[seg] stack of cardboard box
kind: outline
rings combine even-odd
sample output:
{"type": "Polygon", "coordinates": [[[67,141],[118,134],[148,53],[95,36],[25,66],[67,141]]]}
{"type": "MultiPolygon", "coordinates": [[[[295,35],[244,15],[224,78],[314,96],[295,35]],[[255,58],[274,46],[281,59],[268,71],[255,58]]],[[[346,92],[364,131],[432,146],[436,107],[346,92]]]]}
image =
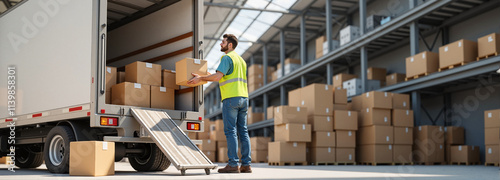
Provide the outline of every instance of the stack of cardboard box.
{"type": "MultiPolygon", "coordinates": [[[[316,59],[320,58],[321,57],[329,52],[328,43],[326,36],[322,36],[316,39],[316,59]]],[[[332,50],[334,50],[340,47],[340,41],[336,40],[332,40],[332,50]]]]}
{"type": "MultiPolygon", "coordinates": [[[[284,70],[285,70],[284,73],[286,75],[297,69],[301,67],[301,60],[298,59],[288,58],[286,60],[285,58],[284,65],[285,63],[284,70]]],[[[281,68],[281,63],[279,63],[277,64],[276,75],[277,77],[275,78],[281,78],[282,71],[281,68]]]]}
{"type": "Polygon", "coordinates": [[[251,108],[253,107],[248,107],[247,114],[247,124],[252,124],[264,120],[264,116],[263,109],[261,107],[251,108]]]}
{"type": "Polygon", "coordinates": [[[413,163],[412,152],[413,139],[413,135],[414,119],[413,112],[410,107],[410,96],[406,94],[400,94],[392,93],[392,124],[394,128],[394,135],[393,158],[393,162],[397,164],[409,164],[413,163]]]}
{"type": "Polygon", "coordinates": [[[354,111],[348,110],[347,105],[347,92],[345,89],[341,89],[338,86],[334,91],[334,101],[333,124],[333,128],[335,132],[336,138],[335,142],[336,144],[336,163],[356,163],[356,154],[355,150],[356,146],[356,132],[358,129],[358,112],[354,111]]]}
{"type": "Polygon", "coordinates": [[[381,87],[385,85],[386,78],[387,74],[387,70],[384,68],[369,67],[367,70],[367,79],[370,80],[376,80],[380,81],[380,85],[381,87]]]}
{"type": "MultiPolygon", "coordinates": [[[[247,79],[248,91],[249,93],[254,91],[257,89],[258,89],[264,85],[264,75],[263,65],[261,64],[254,64],[248,67],[247,75],[248,77],[247,79]]],[[[267,72],[267,81],[268,83],[272,81],[272,74],[275,69],[273,68],[275,67],[268,67],[267,72]]]]}
{"type": "Polygon", "coordinates": [[[477,60],[493,56],[497,56],[500,52],[500,34],[496,33],[494,33],[478,38],[478,56],[477,60]]]}
{"type": "Polygon", "coordinates": [[[273,119],[274,117],[274,108],[276,107],[273,106],[271,106],[267,108],[267,113],[266,120],[273,119]]]}
{"type": "Polygon", "coordinates": [[[406,74],[394,73],[393,74],[387,75],[386,78],[386,86],[388,86],[396,84],[402,82],[404,82],[406,77],[406,74]]]}
{"type": "Polygon", "coordinates": [[[251,146],[251,156],[252,162],[260,163],[267,162],[268,162],[268,145],[271,140],[271,138],[269,137],[252,137],[250,138],[251,146]]]}
{"type": "Polygon", "coordinates": [[[217,162],[226,162],[228,161],[227,150],[227,142],[226,137],[224,131],[224,124],[222,119],[219,119],[214,121],[210,128],[210,140],[214,143],[216,144],[216,150],[215,154],[217,155],[217,162]]]}
{"type": "Polygon", "coordinates": [[[493,164],[497,166],[499,165],[500,151],[499,144],[500,140],[500,109],[495,109],[497,110],[493,110],[485,111],[485,115],[484,120],[485,128],[484,133],[485,131],[485,149],[486,151],[485,156],[485,160],[486,164],[493,164]]]}
{"type": "Polygon", "coordinates": [[[475,61],[478,55],[477,42],[473,41],[462,39],[446,45],[439,48],[439,70],[449,69],[451,67],[463,65],[469,62],[475,61]]]}
{"type": "Polygon", "coordinates": [[[452,155],[451,152],[452,146],[459,145],[464,145],[465,133],[464,129],[463,127],[453,126],[446,126],[444,130],[445,130],[445,144],[446,144],[445,148],[445,152],[446,156],[445,159],[448,164],[450,164],[452,159],[452,155]]]}
{"type": "Polygon", "coordinates": [[[282,163],[300,163],[304,165],[306,164],[306,143],[311,141],[311,125],[307,124],[307,108],[292,106],[279,106],[274,108],[275,109],[274,116],[274,126],[275,142],[270,142],[268,147],[269,151],[269,161],[271,164],[282,165],[282,163]]]}
{"type": "MultiPolygon", "coordinates": [[[[361,108],[359,122],[359,127],[357,137],[357,141],[358,145],[357,149],[358,157],[358,161],[364,163],[380,164],[383,163],[393,163],[394,128],[391,125],[392,93],[371,91],[361,95],[361,96],[353,101],[361,101],[361,108]]],[[[356,107],[359,108],[359,103],[356,107]]]]}
{"type": "Polygon", "coordinates": [[[415,126],[414,133],[414,144],[413,148],[414,158],[414,162],[421,164],[431,165],[436,164],[443,164],[445,160],[445,149],[444,126],[439,126],[425,125],[416,127],[415,126]]]}
{"type": "Polygon", "coordinates": [[[356,78],[358,78],[358,76],[356,75],[350,74],[340,73],[338,74],[333,76],[333,87],[335,88],[339,87],[343,88],[343,82],[356,78]]]}
{"type": "Polygon", "coordinates": [[[203,132],[198,132],[197,134],[198,140],[202,140],[202,144],[198,145],[198,146],[202,152],[211,160],[209,161],[216,162],[217,160],[216,156],[217,154],[217,150],[216,141],[215,141],[211,139],[210,138],[211,127],[213,123],[209,119],[205,119],[204,122],[203,132]]]}
{"type": "Polygon", "coordinates": [[[432,52],[428,51],[425,51],[418,54],[406,58],[406,78],[405,80],[413,79],[418,77],[427,75],[431,73],[437,72],[439,67],[439,54],[437,53],[432,52]]]}

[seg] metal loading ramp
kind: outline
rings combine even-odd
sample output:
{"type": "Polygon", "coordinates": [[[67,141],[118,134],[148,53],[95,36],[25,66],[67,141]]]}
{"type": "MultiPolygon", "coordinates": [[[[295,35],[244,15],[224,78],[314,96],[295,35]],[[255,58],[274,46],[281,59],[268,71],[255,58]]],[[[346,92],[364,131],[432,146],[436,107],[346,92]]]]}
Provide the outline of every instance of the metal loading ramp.
{"type": "Polygon", "coordinates": [[[182,175],[185,175],[185,171],[188,169],[205,169],[206,175],[210,174],[210,169],[216,169],[217,165],[213,164],[193,142],[188,137],[172,119],[166,112],[154,110],[135,109],[131,109],[133,115],[149,134],[155,143],[163,152],[166,156],[177,169],[180,170],[182,175]]]}

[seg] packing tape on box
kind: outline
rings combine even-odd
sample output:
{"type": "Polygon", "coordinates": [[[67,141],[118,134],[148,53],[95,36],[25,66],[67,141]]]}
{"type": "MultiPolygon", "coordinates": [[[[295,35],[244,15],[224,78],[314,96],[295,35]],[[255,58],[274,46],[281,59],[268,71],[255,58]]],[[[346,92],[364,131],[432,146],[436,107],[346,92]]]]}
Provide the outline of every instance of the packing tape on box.
{"type": "Polygon", "coordinates": [[[175,70],[171,70],[172,73],[176,73],[176,71],[175,70]]]}
{"type": "Polygon", "coordinates": [[[279,114],[279,107],[277,107],[277,111],[279,114]]]}
{"type": "Polygon", "coordinates": [[[490,148],[488,148],[488,154],[492,154],[492,149],[490,148]]]}
{"type": "Polygon", "coordinates": [[[461,145],[458,147],[459,151],[462,151],[462,146],[461,145]]]}
{"type": "Polygon", "coordinates": [[[207,155],[210,155],[212,153],[209,151],[208,150],[207,155]]]}
{"type": "Polygon", "coordinates": [[[302,129],[305,130],[306,128],[305,124],[304,123],[302,129]]]}
{"type": "Polygon", "coordinates": [[[439,126],[440,133],[442,130],[443,132],[442,126],[439,126]]]}
{"type": "Polygon", "coordinates": [[[303,101],[300,103],[303,105],[306,103],[303,101]]]}
{"type": "Polygon", "coordinates": [[[412,56],[410,60],[412,62],[414,62],[414,58],[412,56]]]}
{"type": "Polygon", "coordinates": [[[407,105],[407,103],[405,102],[403,102],[403,106],[406,107],[407,105]]]}
{"type": "Polygon", "coordinates": [[[166,87],[160,87],[160,91],[162,92],[166,92],[166,87]]]}
{"type": "Polygon", "coordinates": [[[386,117],[384,117],[384,122],[387,122],[388,120],[388,118],[386,117]]]}
{"type": "Polygon", "coordinates": [[[406,133],[408,133],[409,129],[408,131],[408,127],[406,127],[406,133]]]}
{"type": "Polygon", "coordinates": [[[406,110],[406,115],[409,115],[409,110],[406,110]]]}
{"type": "Polygon", "coordinates": [[[443,145],[440,145],[440,149],[443,149],[443,145]]]}
{"type": "Polygon", "coordinates": [[[339,76],[338,74],[336,77],[335,75],[336,79],[337,81],[339,77],[339,76]]]}
{"type": "Polygon", "coordinates": [[[389,136],[386,136],[386,141],[389,142],[390,140],[389,136]]]}
{"type": "Polygon", "coordinates": [[[211,142],[210,138],[207,142],[210,144],[211,142]]]}
{"type": "Polygon", "coordinates": [[[392,150],[392,145],[389,145],[389,150],[392,150]]]}
{"type": "Polygon", "coordinates": [[[300,107],[297,107],[297,112],[300,112],[300,107]]]}
{"type": "Polygon", "coordinates": [[[446,52],[448,52],[448,47],[445,47],[444,50],[446,52]]]}
{"type": "Polygon", "coordinates": [[[199,59],[194,59],[194,63],[197,64],[201,64],[201,60],[199,59]]]}
{"type": "Polygon", "coordinates": [[[389,97],[388,96],[387,92],[384,93],[385,97],[389,97]]]}
{"type": "Polygon", "coordinates": [[[447,127],[446,128],[445,126],[444,131],[447,132],[447,127]]]}
{"type": "Polygon", "coordinates": [[[328,115],[327,120],[329,123],[330,121],[330,117],[328,115]]]}
{"type": "Polygon", "coordinates": [[[492,42],[493,40],[492,36],[489,36],[488,38],[488,42],[492,42]]]}
{"type": "Polygon", "coordinates": [[[491,118],[492,117],[492,113],[488,113],[488,118],[491,118]]]}
{"type": "Polygon", "coordinates": [[[458,42],[458,47],[462,47],[462,42],[458,42]]]}
{"type": "Polygon", "coordinates": [[[293,147],[297,147],[297,143],[295,141],[293,144],[293,147]]]}
{"type": "Polygon", "coordinates": [[[329,146],[328,151],[328,153],[331,153],[331,148],[329,146]]]}
{"type": "Polygon", "coordinates": [[[369,93],[366,93],[366,97],[368,98],[369,97],[369,93]]]}
{"type": "Polygon", "coordinates": [[[419,131],[421,131],[421,126],[419,126],[419,131]]]}
{"type": "Polygon", "coordinates": [[[352,160],[352,154],[349,154],[349,160],[352,160]]]}
{"type": "Polygon", "coordinates": [[[367,73],[370,73],[370,70],[368,68],[367,73]]]}
{"type": "Polygon", "coordinates": [[[107,72],[110,73],[111,73],[111,68],[109,67],[107,67],[107,72]]]}
{"type": "Polygon", "coordinates": [[[326,108],[326,113],[329,113],[329,108],[326,108]]]}
{"type": "Polygon", "coordinates": [[[286,128],[288,131],[289,124],[286,124],[286,128]]]}
{"type": "Polygon", "coordinates": [[[141,84],[137,83],[134,83],[134,88],[142,89],[141,88],[141,84]]]}
{"type": "Polygon", "coordinates": [[[151,63],[146,63],[146,67],[148,68],[152,68],[153,66],[153,64],[151,63]]]}
{"type": "Polygon", "coordinates": [[[348,133],[348,136],[352,136],[352,132],[350,130],[348,133]]]}
{"type": "Polygon", "coordinates": [[[348,111],[348,115],[350,118],[351,114],[351,111],[348,111]]]}
{"type": "Polygon", "coordinates": [[[394,79],[394,75],[391,75],[391,79],[393,80],[394,79]]]}
{"type": "Polygon", "coordinates": [[[327,132],[327,136],[330,137],[330,132],[327,132]]]}
{"type": "Polygon", "coordinates": [[[369,108],[367,108],[366,110],[367,114],[369,112],[369,108]]]}
{"type": "Polygon", "coordinates": [[[102,146],[102,150],[108,150],[108,142],[103,142],[102,146]]]}
{"type": "Polygon", "coordinates": [[[326,86],[325,84],[325,90],[328,90],[329,89],[327,84],[326,86]]]}

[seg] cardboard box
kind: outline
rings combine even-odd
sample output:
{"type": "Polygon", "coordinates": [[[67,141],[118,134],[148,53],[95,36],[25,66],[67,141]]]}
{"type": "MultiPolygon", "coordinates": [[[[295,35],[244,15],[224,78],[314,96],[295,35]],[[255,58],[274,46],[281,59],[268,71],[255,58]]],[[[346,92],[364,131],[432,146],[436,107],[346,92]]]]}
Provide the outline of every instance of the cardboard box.
{"type": "Polygon", "coordinates": [[[165,87],[177,90],[181,89],[180,88],[180,86],[176,84],[176,72],[172,70],[168,70],[164,69],[162,71],[162,78],[161,83],[162,81],[162,86],[165,87]]]}
{"type": "Polygon", "coordinates": [[[391,124],[391,110],[387,109],[386,109],[385,109],[366,108],[366,109],[361,111],[360,114],[359,123],[358,121],[359,126],[363,126],[380,125],[390,126],[391,124]]]}
{"type": "Polygon", "coordinates": [[[453,145],[447,144],[445,146],[445,162],[450,163],[451,163],[451,146],[453,145]]]}
{"type": "Polygon", "coordinates": [[[393,162],[398,163],[409,163],[413,162],[413,160],[412,145],[394,145],[393,148],[393,162]]]}
{"type": "Polygon", "coordinates": [[[118,72],[117,73],[117,84],[124,82],[126,82],[125,79],[125,72],[120,71],[118,72]]]}
{"type": "Polygon", "coordinates": [[[104,85],[106,86],[105,91],[111,91],[111,87],[117,84],[117,68],[115,67],[106,66],[106,70],[105,81],[106,84],[104,85]]]}
{"type": "MultiPolygon", "coordinates": [[[[355,79],[351,79],[344,82],[342,88],[346,89],[347,91],[347,96],[349,97],[362,94],[362,93],[366,91],[362,88],[362,80],[359,78],[353,78],[355,79]]],[[[381,85],[381,82],[378,80],[367,80],[367,84],[366,89],[368,91],[374,91],[380,89],[381,85]]]]}
{"type": "Polygon", "coordinates": [[[483,57],[488,56],[492,56],[500,53],[500,34],[496,33],[492,33],[492,34],[478,38],[478,57],[482,58],[483,57]]]}
{"type": "Polygon", "coordinates": [[[348,99],[347,98],[347,90],[340,87],[337,87],[333,89],[333,103],[336,104],[347,104],[348,99]]]}
{"type": "Polygon", "coordinates": [[[335,149],[334,147],[312,147],[310,148],[311,156],[311,162],[322,163],[332,163],[336,161],[335,156],[336,158],[335,149]]]}
{"type": "Polygon", "coordinates": [[[248,84],[248,91],[249,93],[254,91],[262,87],[263,85],[263,83],[258,83],[260,84],[251,85],[253,84],[248,84]]]}
{"type": "Polygon", "coordinates": [[[198,132],[197,135],[198,139],[202,140],[205,139],[210,139],[210,132],[208,131],[204,131],[206,132],[198,132]]]}
{"type": "Polygon", "coordinates": [[[449,126],[445,127],[445,138],[446,138],[445,142],[446,144],[455,145],[461,145],[465,144],[465,131],[463,127],[452,126],[449,126]]]}
{"type": "Polygon", "coordinates": [[[451,162],[454,163],[479,163],[480,161],[479,157],[480,157],[479,147],[478,146],[458,145],[456,146],[451,146],[451,162]]]}
{"type": "Polygon", "coordinates": [[[296,107],[301,106],[301,88],[298,88],[294,90],[288,92],[288,98],[289,106],[294,106],[296,107]]]}
{"type": "Polygon", "coordinates": [[[358,147],[358,162],[383,163],[392,163],[393,161],[393,145],[363,145],[358,147]]]}
{"type": "Polygon", "coordinates": [[[342,87],[343,83],[344,82],[351,79],[355,78],[359,78],[358,77],[357,75],[342,73],[338,74],[334,76],[333,77],[333,86],[334,88],[338,87],[342,87]]]}
{"type": "Polygon", "coordinates": [[[349,111],[339,110],[335,110],[334,113],[333,120],[334,118],[333,129],[336,130],[357,130],[358,128],[358,113],[355,111],[349,111]]]}
{"type": "Polygon", "coordinates": [[[308,121],[307,123],[311,125],[312,131],[329,132],[333,131],[333,118],[330,116],[310,116],[308,117],[308,121]]]}
{"type": "Polygon", "coordinates": [[[485,162],[488,163],[499,163],[499,146],[497,145],[488,145],[486,146],[485,147],[485,162]]]}
{"type": "Polygon", "coordinates": [[[363,108],[363,104],[362,106],[363,100],[363,99],[362,95],[358,95],[360,96],[356,96],[352,97],[351,104],[352,102],[352,110],[357,111],[361,111],[363,108]]]}
{"type": "Polygon", "coordinates": [[[500,109],[495,109],[497,110],[493,110],[485,111],[484,114],[484,120],[485,128],[500,128],[500,109]]]}
{"type": "Polygon", "coordinates": [[[333,132],[313,132],[312,135],[311,147],[335,147],[336,143],[335,141],[336,139],[335,132],[331,131],[333,132]]]}
{"type": "Polygon", "coordinates": [[[382,86],[385,81],[386,81],[387,71],[385,68],[383,68],[369,67],[367,70],[367,79],[372,80],[379,80],[381,83],[382,86]]]}
{"type": "Polygon", "coordinates": [[[352,163],[356,162],[355,155],[355,148],[341,148],[337,147],[335,150],[336,152],[336,161],[340,163],[352,163]]]}
{"type": "Polygon", "coordinates": [[[174,110],[175,108],[175,90],[170,88],[154,86],[151,86],[151,108],[168,109],[174,110]]]}
{"type": "Polygon", "coordinates": [[[393,109],[399,109],[410,110],[410,95],[406,94],[400,94],[392,93],[392,101],[393,109]]]}
{"type": "MultiPolygon", "coordinates": [[[[248,84],[254,85],[259,84],[264,84],[264,75],[262,74],[254,74],[250,76],[248,76],[248,84]]],[[[272,77],[271,74],[268,74],[267,79],[267,83],[270,83],[272,81],[272,77]]]]}
{"type": "Polygon", "coordinates": [[[112,95],[111,102],[112,104],[123,105],[143,107],[150,107],[150,86],[136,83],[125,82],[113,86],[111,90],[111,97],[112,95]]]}
{"type": "Polygon", "coordinates": [[[394,109],[392,111],[392,122],[393,126],[398,127],[414,127],[414,115],[412,110],[394,109]]]}
{"type": "Polygon", "coordinates": [[[210,134],[210,139],[214,141],[226,141],[226,137],[224,132],[222,131],[211,131],[210,134]]]}
{"type": "Polygon", "coordinates": [[[337,130],[336,133],[336,147],[339,148],[355,148],[356,146],[356,131],[337,130]]]}
{"type": "Polygon", "coordinates": [[[112,98],[111,91],[106,91],[105,94],[105,103],[107,104],[111,104],[112,103],[111,100],[112,98]]]}
{"type": "Polygon", "coordinates": [[[188,86],[187,82],[193,78],[192,73],[195,73],[200,75],[201,76],[207,75],[207,62],[208,61],[204,60],[189,58],[185,58],[175,63],[176,79],[176,84],[179,85],[193,87],[199,86],[208,83],[205,81],[200,81],[199,83],[195,84],[189,84],[188,86]]]}
{"type": "Polygon", "coordinates": [[[430,163],[435,162],[444,162],[445,160],[445,147],[444,143],[437,143],[431,139],[428,139],[420,140],[416,138],[414,140],[413,151],[414,162],[428,162],[430,163]]]}
{"type": "Polygon", "coordinates": [[[439,48],[439,66],[440,68],[444,68],[462,63],[466,63],[470,62],[475,61],[478,55],[477,43],[473,41],[462,39],[457,41],[456,41],[447,45],[443,46],[439,48]]]}
{"type": "Polygon", "coordinates": [[[496,145],[500,144],[499,142],[500,132],[500,128],[485,128],[485,145],[496,145]]]}
{"type": "Polygon", "coordinates": [[[197,137],[197,133],[195,132],[185,132],[186,134],[189,138],[189,139],[194,140],[195,139],[199,139],[197,137]]]}
{"type": "Polygon", "coordinates": [[[206,151],[216,151],[217,149],[216,141],[215,141],[208,139],[204,139],[203,138],[202,143],[199,148],[201,149],[199,150],[206,151]]]}
{"type": "Polygon", "coordinates": [[[202,151],[208,159],[212,162],[217,162],[216,155],[217,151],[202,151]]]}
{"type": "Polygon", "coordinates": [[[393,74],[387,75],[386,78],[386,86],[388,86],[396,84],[401,82],[405,82],[406,74],[394,73],[393,74]]]}
{"type": "Polygon", "coordinates": [[[72,176],[100,176],[115,175],[115,146],[114,142],[92,141],[76,141],[74,142],[70,142],[70,147],[69,149],[70,153],[69,174],[72,176]]]}
{"type": "Polygon", "coordinates": [[[269,145],[269,154],[268,156],[269,162],[305,162],[306,160],[306,143],[296,142],[270,142],[269,145]]]}
{"type": "Polygon", "coordinates": [[[267,108],[267,115],[266,119],[274,119],[274,106],[271,106],[267,108]]]}
{"type": "Polygon", "coordinates": [[[414,134],[414,140],[418,140],[422,141],[427,140],[431,141],[433,143],[441,144],[445,144],[444,133],[444,127],[440,126],[436,126],[426,125],[425,126],[421,126],[415,127],[414,134]]]}
{"type": "Polygon", "coordinates": [[[218,157],[217,155],[218,162],[224,163],[229,161],[228,157],[227,153],[228,155],[228,151],[227,147],[222,147],[218,149],[218,157]]]}
{"type": "Polygon", "coordinates": [[[247,116],[247,124],[251,124],[262,121],[263,119],[264,121],[264,113],[248,113],[247,116]]]}
{"type": "Polygon", "coordinates": [[[251,137],[250,140],[251,146],[251,150],[268,150],[268,143],[271,142],[271,138],[269,137],[251,137]]]}
{"type": "MultiPolygon", "coordinates": [[[[253,64],[248,67],[248,71],[247,71],[248,76],[252,76],[260,74],[261,75],[265,74],[264,73],[263,69],[263,65],[261,64],[253,64]]],[[[272,72],[275,71],[275,68],[271,66],[268,66],[268,68],[267,72],[268,76],[271,76],[272,72]]]]}
{"type": "Polygon", "coordinates": [[[128,82],[137,83],[146,85],[161,86],[161,65],[149,63],[138,61],[134,62],[125,66],[125,81],[128,82]]]}
{"type": "Polygon", "coordinates": [[[311,126],[308,124],[283,124],[279,125],[275,125],[274,127],[275,135],[275,141],[296,142],[310,142],[311,140],[311,126]]]}
{"type": "Polygon", "coordinates": [[[0,164],[9,164],[11,162],[10,157],[4,156],[5,157],[0,157],[0,164]]]}
{"type": "Polygon", "coordinates": [[[212,122],[214,125],[214,129],[211,131],[218,131],[223,132],[224,130],[224,121],[222,119],[218,119],[212,122]]]}
{"type": "Polygon", "coordinates": [[[357,140],[358,144],[363,145],[368,145],[375,144],[379,145],[386,144],[393,144],[394,142],[394,128],[391,126],[387,126],[373,125],[375,126],[361,127],[360,127],[358,131],[357,140]]]}
{"type": "Polygon", "coordinates": [[[321,84],[311,84],[301,89],[301,98],[302,102],[299,106],[307,108],[308,116],[316,115],[331,116],[333,115],[333,95],[332,91],[333,87],[331,85],[321,84]]]}
{"type": "Polygon", "coordinates": [[[430,74],[438,71],[439,67],[439,59],[440,55],[437,53],[432,52],[428,51],[425,51],[410,57],[406,57],[406,77],[409,78],[413,78],[418,75],[421,75],[430,74]]]}
{"type": "MultiPolygon", "coordinates": [[[[301,64],[301,60],[300,59],[286,58],[284,61],[285,66],[291,64],[296,64],[300,65],[301,64]]],[[[277,65],[277,69],[281,69],[281,63],[278,63],[277,65]]]]}
{"type": "Polygon", "coordinates": [[[216,141],[217,147],[217,149],[224,148],[224,147],[227,148],[228,147],[227,142],[226,140],[221,141],[223,140],[219,141],[216,141]]]}
{"type": "MultiPolygon", "coordinates": [[[[323,55],[323,43],[326,42],[327,38],[326,40],[326,36],[321,36],[317,38],[315,42],[316,48],[316,54],[321,55],[320,57],[319,55],[320,58],[323,55]]],[[[316,56],[317,59],[318,57],[318,56],[316,56]]]]}
{"type": "Polygon", "coordinates": [[[251,161],[255,163],[269,162],[268,161],[268,150],[252,150],[251,153],[251,161]]]}
{"type": "Polygon", "coordinates": [[[349,109],[347,104],[333,104],[333,110],[349,110],[349,109]]]}
{"type": "Polygon", "coordinates": [[[413,128],[409,127],[394,127],[394,144],[397,145],[412,145],[413,143],[413,128]]]}
{"type": "Polygon", "coordinates": [[[371,108],[388,109],[392,109],[393,107],[392,103],[393,103],[392,93],[388,92],[384,92],[373,91],[365,93],[362,96],[362,107],[365,108],[371,108]]]}
{"type": "Polygon", "coordinates": [[[212,123],[213,122],[209,120],[211,119],[204,119],[203,122],[203,128],[204,132],[208,132],[212,131],[210,129],[210,127],[212,123]]]}
{"type": "Polygon", "coordinates": [[[340,44],[341,46],[347,44],[352,41],[353,41],[359,37],[360,36],[360,32],[359,27],[350,25],[340,30],[340,44]]]}
{"type": "Polygon", "coordinates": [[[274,123],[275,125],[279,125],[283,124],[292,123],[304,124],[308,122],[307,115],[307,108],[302,107],[290,106],[279,106],[275,108],[274,112],[275,116],[274,123]]]}

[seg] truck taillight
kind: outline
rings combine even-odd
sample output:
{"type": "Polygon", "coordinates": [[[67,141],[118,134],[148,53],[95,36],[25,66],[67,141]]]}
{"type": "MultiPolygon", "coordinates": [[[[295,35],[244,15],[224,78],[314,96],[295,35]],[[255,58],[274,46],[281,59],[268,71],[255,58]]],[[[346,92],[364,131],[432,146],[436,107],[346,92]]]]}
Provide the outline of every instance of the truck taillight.
{"type": "Polygon", "coordinates": [[[118,118],[112,117],[101,117],[100,120],[100,125],[109,126],[118,126],[118,118]]]}
{"type": "Polygon", "coordinates": [[[187,123],[187,129],[190,130],[200,130],[200,123],[187,123]]]}
{"type": "Polygon", "coordinates": [[[201,121],[203,120],[201,116],[198,118],[200,122],[201,121]]]}

